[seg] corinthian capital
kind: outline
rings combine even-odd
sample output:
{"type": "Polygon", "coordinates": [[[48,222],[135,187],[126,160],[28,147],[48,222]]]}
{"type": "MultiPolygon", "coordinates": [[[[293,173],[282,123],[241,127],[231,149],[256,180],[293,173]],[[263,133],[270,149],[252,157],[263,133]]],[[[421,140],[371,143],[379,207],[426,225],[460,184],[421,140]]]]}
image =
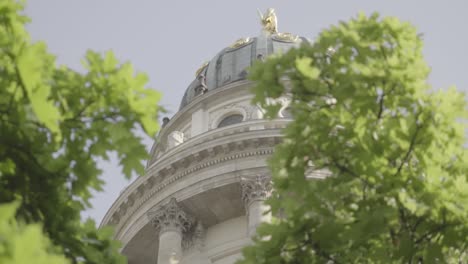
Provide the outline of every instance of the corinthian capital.
{"type": "Polygon", "coordinates": [[[251,202],[259,200],[263,201],[267,199],[271,195],[272,189],[271,178],[266,175],[262,175],[264,176],[247,177],[241,178],[242,198],[245,206],[248,207],[251,202]]]}
{"type": "Polygon", "coordinates": [[[189,214],[185,213],[181,207],[178,204],[175,198],[171,198],[168,204],[162,206],[148,212],[147,215],[149,219],[156,228],[161,232],[169,230],[181,232],[181,233],[186,231],[190,229],[194,222],[194,220],[189,214]]]}

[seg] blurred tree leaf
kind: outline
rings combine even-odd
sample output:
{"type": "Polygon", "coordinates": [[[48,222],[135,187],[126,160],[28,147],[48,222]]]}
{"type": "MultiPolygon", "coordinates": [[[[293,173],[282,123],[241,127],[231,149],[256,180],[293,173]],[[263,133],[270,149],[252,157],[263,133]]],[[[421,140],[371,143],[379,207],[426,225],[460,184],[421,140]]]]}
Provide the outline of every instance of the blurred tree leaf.
{"type": "Polygon", "coordinates": [[[468,150],[463,147],[468,114],[465,96],[455,89],[434,92],[426,81],[430,70],[422,56],[422,43],[414,27],[395,18],[361,14],[357,17],[332,27],[321,32],[315,43],[291,50],[286,54],[270,58],[253,66],[249,77],[256,82],[254,102],[265,108],[269,117],[275,117],[277,109],[271,108],[271,100],[283,96],[291,97],[290,110],[294,119],[284,131],[284,140],[277,148],[269,163],[276,193],[267,203],[271,206],[273,215],[282,215],[269,224],[264,224],[260,229],[254,245],[244,250],[244,260],[237,263],[462,263],[467,260],[468,215],[468,150]],[[329,170],[330,176],[320,180],[307,180],[305,174],[318,169],[329,170]]]}
{"type": "MultiPolygon", "coordinates": [[[[20,200],[16,213],[16,219],[34,227],[24,234],[29,244],[17,245],[19,249],[43,242],[39,224],[54,246],[68,258],[71,263],[121,263],[126,261],[118,252],[120,246],[113,239],[109,229],[97,230],[94,222],[80,223],[80,212],[89,206],[92,190],[101,191],[103,183],[96,161],[100,159],[108,159],[108,153],[115,152],[127,178],[134,173],[141,174],[144,168],[143,161],[147,159],[147,153],[140,137],[134,131],[141,130],[151,137],[158,131],[157,121],[159,93],[147,87],[147,75],[136,73],[130,63],[119,63],[111,51],[104,54],[88,51],[83,61],[86,71],[78,72],[64,66],[56,67],[54,56],[48,53],[45,43],[32,43],[24,25],[30,20],[23,15],[23,5],[21,1],[5,0],[0,2],[0,88],[0,194],[0,204],[20,200]]],[[[17,243],[8,237],[6,243],[17,243]]],[[[13,259],[19,263],[31,263],[13,259]]]]}
{"type": "Polygon", "coordinates": [[[27,225],[18,223],[14,216],[19,203],[9,203],[0,205],[0,239],[0,263],[17,263],[60,264],[69,263],[69,261],[62,255],[58,249],[53,247],[49,239],[42,232],[42,227],[38,224],[31,224],[27,225]]]}

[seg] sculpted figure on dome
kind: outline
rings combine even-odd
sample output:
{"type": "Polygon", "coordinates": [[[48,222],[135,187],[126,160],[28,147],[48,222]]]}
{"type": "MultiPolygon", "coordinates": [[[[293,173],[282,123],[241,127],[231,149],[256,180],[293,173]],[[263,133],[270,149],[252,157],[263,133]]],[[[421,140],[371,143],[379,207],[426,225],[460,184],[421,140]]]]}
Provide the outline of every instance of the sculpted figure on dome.
{"type": "Polygon", "coordinates": [[[208,66],[209,62],[205,61],[196,71],[195,76],[197,76],[201,74],[204,69],[208,66]]]}
{"type": "Polygon", "coordinates": [[[275,12],[276,11],[272,8],[268,8],[265,14],[262,14],[259,10],[258,12],[260,17],[261,23],[263,27],[264,31],[271,33],[269,34],[274,34],[278,32],[277,27],[277,18],[275,12]]]}
{"type": "Polygon", "coordinates": [[[183,143],[184,141],[184,133],[180,131],[172,131],[168,136],[168,140],[167,141],[168,143],[168,147],[171,148],[175,147],[183,143]]]}
{"type": "Polygon", "coordinates": [[[199,82],[199,86],[195,88],[195,92],[197,96],[198,95],[205,94],[208,90],[206,83],[206,76],[203,74],[199,74],[197,78],[199,82]]]}

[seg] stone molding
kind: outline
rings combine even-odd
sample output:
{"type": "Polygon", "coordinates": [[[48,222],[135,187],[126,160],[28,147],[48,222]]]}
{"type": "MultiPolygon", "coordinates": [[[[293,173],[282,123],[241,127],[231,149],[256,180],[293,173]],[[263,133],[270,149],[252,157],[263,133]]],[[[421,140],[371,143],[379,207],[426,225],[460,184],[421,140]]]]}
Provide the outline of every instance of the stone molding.
{"type": "Polygon", "coordinates": [[[150,221],[157,230],[161,233],[168,231],[174,231],[182,233],[188,231],[192,226],[195,221],[195,219],[184,211],[178,204],[175,198],[171,198],[168,203],[154,210],[150,210],[147,214],[150,221]]]}
{"type": "Polygon", "coordinates": [[[196,166],[186,169],[179,173],[174,174],[170,177],[165,178],[161,183],[153,184],[151,189],[146,191],[144,195],[138,198],[138,202],[129,208],[125,202],[120,208],[120,210],[114,212],[114,216],[115,222],[111,222],[116,226],[116,234],[120,232],[134,213],[149,200],[158,193],[164,190],[167,186],[176,182],[180,179],[199,171],[221,163],[228,162],[238,159],[253,157],[258,156],[270,155],[274,152],[272,147],[266,149],[258,148],[256,150],[248,151],[240,153],[238,152],[231,155],[223,156],[212,159],[209,159],[205,162],[198,163],[196,166]]]}
{"type": "Polygon", "coordinates": [[[272,192],[272,184],[271,177],[267,175],[258,175],[254,177],[245,177],[241,179],[242,199],[244,203],[247,212],[248,212],[248,208],[253,201],[263,201],[270,197],[272,192]]]}
{"type": "Polygon", "coordinates": [[[161,157],[156,164],[148,167],[146,171],[146,175],[137,179],[123,191],[121,193],[104,217],[101,226],[109,224],[116,226],[116,232],[122,229],[132,217],[136,211],[157,193],[165,189],[167,186],[176,182],[180,179],[222,163],[229,162],[238,159],[243,159],[256,156],[271,155],[274,146],[280,142],[282,137],[280,129],[285,127],[289,123],[279,119],[274,121],[260,120],[255,120],[249,121],[223,129],[210,131],[199,137],[194,138],[173,149],[161,157]],[[251,127],[260,124],[266,126],[261,130],[252,130],[251,127]],[[198,148],[201,144],[205,145],[203,149],[198,148]]]}
{"type": "Polygon", "coordinates": [[[116,209],[110,209],[108,213],[110,217],[105,217],[102,224],[110,224],[117,225],[118,230],[128,217],[151,197],[165,188],[166,186],[175,182],[179,179],[203,169],[205,169],[215,165],[233,160],[256,156],[271,155],[274,146],[280,142],[281,136],[277,135],[277,129],[270,132],[276,132],[264,138],[248,138],[258,133],[252,130],[252,135],[245,139],[227,144],[217,145],[222,142],[217,143],[211,147],[193,152],[187,157],[176,159],[172,164],[154,167],[147,171],[147,177],[138,179],[132,184],[137,184],[138,187],[133,190],[126,189],[127,195],[121,194],[122,202],[116,201],[113,206],[120,204],[116,209]]]}
{"type": "Polygon", "coordinates": [[[169,133],[167,141],[167,147],[169,148],[173,148],[183,143],[184,141],[184,133],[180,131],[171,131],[173,132],[169,133]]]}
{"type": "MultiPolygon", "coordinates": [[[[161,144],[161,149],[155,150],[154,152],[150,153],[151,157],[148,161],[146,167],[147,173],[153,171],[154,167],[158,167],[163,163],[168,163],[167,161],[172,159],[175,156],[182,154],[185,150],[198,145],[218,140],[225,141],[226,137],[233,137],[233,135],[246,136],[250,133],[258,131],[258,126],[261,126],[265,133],[254,136],[251,138],[261,138],[266,135],[271,136],[281,136],[280,130],[286,127],[289,121],[284,119],[268,120],[257,119],[255,120],[247,120],[237,124],[219,129],[212,129],[199,136],[192,137],[176,147],[170,148],[165,151],[161,151],[165,144],[163,141],[156,144],[161,144]]],[[[235,139],[231,138],[231,142],[235,139]]]]}
{"type": "Polygon", "coordinates": [[[242,238],[244,239],[239,239],[231,241],[210,249],[205,253],[207,257],[211,260],[211,263],[215,263],[225,257],[238,253],[240,254],[245,247],[252,243],[252,240],[249,238],[242,238]]]}
{"type": "MultiPolygon", "coordinates": [[[[246,177],[252,175],[263,174],[268,173],[268,169],[265,167],[250,167],[246,168],[243,168],[237,171],[232,171],[216,176],[211,175],[198,181],[194,184],[191,184],[182,190],[180,188],[170,192],[171,193],[170,197],[174,197],[179,201],[190,201],[192,197],[202,193],[209,189],[214,189],[231,184],[239,183],[241,177],[246,177]]],[[[166,203],[169,196],[165,195],[156,195],[152,197],[137,210],[132,215],[120,229],[116,228],[115,238],[121,241],[125,245],[144,227],[148,224],[151,224],[147,215],[147,211],[166,203]]],[[[196,177],[207,174],[203,173],[195,176],[196,177]]],[[[242,207],[242,213],[246,213],[245,212],[242,207]]],[[[263,162],[266,157],[262,157],[263,162]]],[[[214,169],[213,172],[218,170],[214,169]]]]}
{"type": "Polygon", "coordinates": [[[209,117],[208,125],[210,130],[216,129],[220,121],[226,117],[233,114],[241,114],[243,117],[243,122],[254,119],[258,119],[262,117],[257,112],[261,110],[258,106],[250,104],[250,100],[231,103],[224,105],[220,108],[216,108],[208,113],[209,117]]]}
{"type": "MultiPolygon", "coordinates": [[[[181,126],[185,122],[189,122],[191,116],[186,114],[192,112],[196,109],[201,105],[206,104],[206,101],[211,101],[216,100],[220,98],[227,98],[222,95],[229,94],[229,98],[239,98],[243,96],[249,96],[248,102],[252,96],[249,88],[252,82],[248,80],[244,80],[229,84],[224,86],[208,92],[208,93],[201,96],[196,97],[192,102],[182,109],[179,110],[171,119],[164,129],[162,129],[159,135],[161,139],[165,139],[170,131],[176,129],[181,126]],[[231,89],[235,87],[237,89],[231,89]],[[186,117],[190,116],[190,118],[186,117]]],[[[153,157],[159,144],[154,143],[150,151],[150,155],[153,157]]]]}

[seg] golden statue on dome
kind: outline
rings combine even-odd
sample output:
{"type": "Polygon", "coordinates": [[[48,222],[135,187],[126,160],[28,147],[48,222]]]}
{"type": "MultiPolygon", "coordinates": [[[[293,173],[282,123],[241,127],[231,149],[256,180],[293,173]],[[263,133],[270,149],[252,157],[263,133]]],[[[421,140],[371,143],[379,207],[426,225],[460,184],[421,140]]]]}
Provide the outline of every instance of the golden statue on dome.
{"type": "Polygon", "coordinates": [[[268,8],[264,15],[258,9],[258,11],[260,18],[261,23],[263,27],[263,31],[266,32],[271,35],[274,39],[285,42],[295,42],[299,40],[299,36],[286,32],[278,32],[277,23],[277,19],[275,11],[273,8],[268,8]]]}
{"type": "Polygon", "coordinates": [[[277,27],[277,18],[275,12],[276,11],[272,8],[268,8],[265,14],[262,14],[258,9],[258,11],[260,18],[261,23],[263,27],[263,30],[271,34],[275,34],[278,32],[277,27]]]}

